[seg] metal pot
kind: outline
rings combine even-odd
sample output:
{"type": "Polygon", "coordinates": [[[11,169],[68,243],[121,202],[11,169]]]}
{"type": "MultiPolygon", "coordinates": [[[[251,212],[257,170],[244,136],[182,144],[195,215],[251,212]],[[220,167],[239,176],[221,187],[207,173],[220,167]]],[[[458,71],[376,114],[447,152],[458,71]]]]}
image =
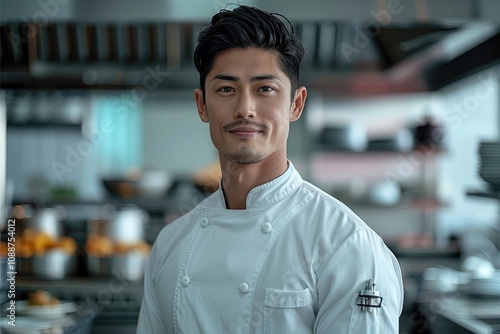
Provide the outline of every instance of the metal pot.
{"type": "Polygon", "coordinates": [[[102,277],[108,277],[113,276],[121,279],[122,278],[131,281],[137,281],[142,280],[147,259],[147,256],[140,252],[128,252],[128,253],[107,258],[101,258],[88,255],[87,260],[88,271],[91,276],[102,277]]]}
{"type": "Polygon", "coordinates": [[[144,232],[144,226],[149,219],[149,215],[144,211],[133,205],[127,205],[111,215],[112,216],[101,219],[95,219],[88,221],[87,226],[88,230],[88,234],[94,234],[106,237],[116,243],[127,244],[135,244],[143,240],[144,232]]]}
{"type": "Polygon", "coordinates": [[[35,276],[39,278],[50,280],[56,280],[63,279],[74,272],[76,263],[76,259],[74,255],[71,255],[59,249],[55,249],[49,250],[43,255],[39,256],[33,256],[29,258],[17,258],[17,270],[20,275],[27,276],[35,276]]]}
{"type": "Polygon", "coordinates": [[[35,214],[29,225],[33,229],[43,232],[47,234],[55,239],[59,238],[63,233],[63,226],[61,220],[63,218],[63,214],[59,208],[44,208],[42,209],[38,209],[35,214]]]}
{"type": "Polygon", "coordinates": [[[141,210],[135,206],[130,205],[119,210],[114,218],[109,223],[107,231],[107,236],[117,243],[130,244],[134,244],[143,240],[144,232],[144,224],[148,221],[149,217],[145,211],[141,210]]]}

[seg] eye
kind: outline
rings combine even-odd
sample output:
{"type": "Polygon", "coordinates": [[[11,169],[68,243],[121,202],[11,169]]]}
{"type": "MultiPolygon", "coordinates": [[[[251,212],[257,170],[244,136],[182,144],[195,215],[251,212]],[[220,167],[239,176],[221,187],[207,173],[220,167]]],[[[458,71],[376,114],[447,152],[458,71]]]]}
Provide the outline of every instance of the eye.
{"type": "Polygon", "coordinates": [[[260,87],[258,90],[258,91],[263,92],[270,92],[274,91],[274,88],[269,86],[262,86],[264,87],[260,87]]]}
{"type": "Polygon", "coordinates": [[[234,90],[233,88],[228,86],[223,86],[225,87],[222,87],[217,90],[218,92],[227,93],[233,92],[234,90]]]}

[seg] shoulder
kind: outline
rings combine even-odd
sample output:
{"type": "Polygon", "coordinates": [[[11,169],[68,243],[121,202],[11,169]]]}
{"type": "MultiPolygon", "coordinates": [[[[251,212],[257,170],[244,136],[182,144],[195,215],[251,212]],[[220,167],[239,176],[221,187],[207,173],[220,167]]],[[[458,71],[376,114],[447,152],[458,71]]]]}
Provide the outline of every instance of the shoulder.
{"type": "Polygon", "coordinates": [[[309,182],[304,181],[300,190],[303,194],[302,196],[307,195],[313,197],[309,204],[313,208],[313,213],[317,216],[321,215],[321,219],[316,220],[320,224],[326,224],[336,228],[345,227],[349,227],[355,231],[364,230],[366,229],[371,231],[371,229],[354,211],[345,204],[339,200],[318,187],[309,182]]]}
{"type": "Polygon", "coordinates": [[[326,252],[332,253],[346,247],[346,249],[359,248],[364,248],[371,244],[385,248],[385,244],[382,238],[360,217],[350,208],[342,202],[309,182],[304,181],[297,195],[300,197],[306,196],[311,198],[307,206],[301,213],[297,220],[297,231],[302,236],[315,241],[316,245],[323,247],[326,252]]]}
{"type": "MultiPolygon", "coordinates": [[[[355,261],[359,261],[365,258],[365,261],[370,261],[367,257],[367,252],[374,256],[383,257],[391,264],[397,263],[394,256],[387,246],[382,238],[354,212],[346,205],[339,200],[309,182],[304,181],[301,191],[312,194],[313,196],[308,209],[304,217],[307,221],[308,229],[314,233],[311,237],[315,240],[316,245],[323,248],[324,251],[330,255],[325,258],[332,256],[345,260],[348,259],[355,261]]],[[[379,261],[375,257],[372,261],[379,261]]]]}

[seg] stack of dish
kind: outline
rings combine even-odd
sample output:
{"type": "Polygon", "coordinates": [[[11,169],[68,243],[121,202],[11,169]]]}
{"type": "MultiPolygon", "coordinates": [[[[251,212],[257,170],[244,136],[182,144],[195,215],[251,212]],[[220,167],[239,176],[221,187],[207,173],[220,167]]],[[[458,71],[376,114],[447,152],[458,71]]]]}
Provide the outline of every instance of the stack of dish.
{"type": "MultiPolygon", "coordinates": [[[[0,322],[0,328],[7,333],[20,334],[51,333],[55,334],[73,332],[72,329],[76,325],[76,321],[73,315],[78,310],[78,306],[74,302],[60,300],[47,291],[40,290],[35,292],[29,293],[29,298],[26,300],[17,300],[14,305],[14,312],[18,312],[12,320],[9,316],[0,322]]],[[[85,333],[84,329],[79,328],[79,333],[85,333]]]]}
{"type": "Polygon", "coordinates": [[[481,142],[479,148],[480,163],[479,170],[479,175],[487,182],[492,186],[493,190],[500,190],[500,142],[481,142]]]}
{"type": "Polygon", "coordinates": [[[464,292],[471,296],[479,298],[498,299],[500,298],[500,271],[497,270],[493,276],[489,277],[483,277],[471,278],[468,284],[466,284],[464,288],[464,292]]]}

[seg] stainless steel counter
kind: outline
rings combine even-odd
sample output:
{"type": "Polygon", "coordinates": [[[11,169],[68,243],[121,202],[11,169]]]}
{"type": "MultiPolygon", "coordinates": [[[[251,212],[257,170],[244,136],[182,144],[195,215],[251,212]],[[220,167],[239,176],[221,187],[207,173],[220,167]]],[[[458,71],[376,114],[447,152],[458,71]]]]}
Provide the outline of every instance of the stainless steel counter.
{"type": "Polygon", "coordinates": [[[79,305],[79,309],[85,309],[87,316],[92,316],[92,334],[119,332],[122,334],[135,333],[136,329],[139,312],[143,294],[143,282],[133,282],[114,277],[96,279],[84,277],[73,277],[63,280],[42,280],[34,278],[19,277],[16,283],[17,293],[18,298],[23,298],[27,292],[42,289],[51,293],[61,300],[67,300],[75,302],[79,305]]]}
{"type": "Polygon", "coordinates": [[[425,319],[425,321],[421,321],[420,329],[429,329],[431,333],[450,334],[470,333],[479,334],[487,334],[500,333],[500,298],[482,299],[469,297],[459,292],[449,292],[445,293],[437,292],[427,292],[422,294],[419,299],[419,310],[425,319]]]}

